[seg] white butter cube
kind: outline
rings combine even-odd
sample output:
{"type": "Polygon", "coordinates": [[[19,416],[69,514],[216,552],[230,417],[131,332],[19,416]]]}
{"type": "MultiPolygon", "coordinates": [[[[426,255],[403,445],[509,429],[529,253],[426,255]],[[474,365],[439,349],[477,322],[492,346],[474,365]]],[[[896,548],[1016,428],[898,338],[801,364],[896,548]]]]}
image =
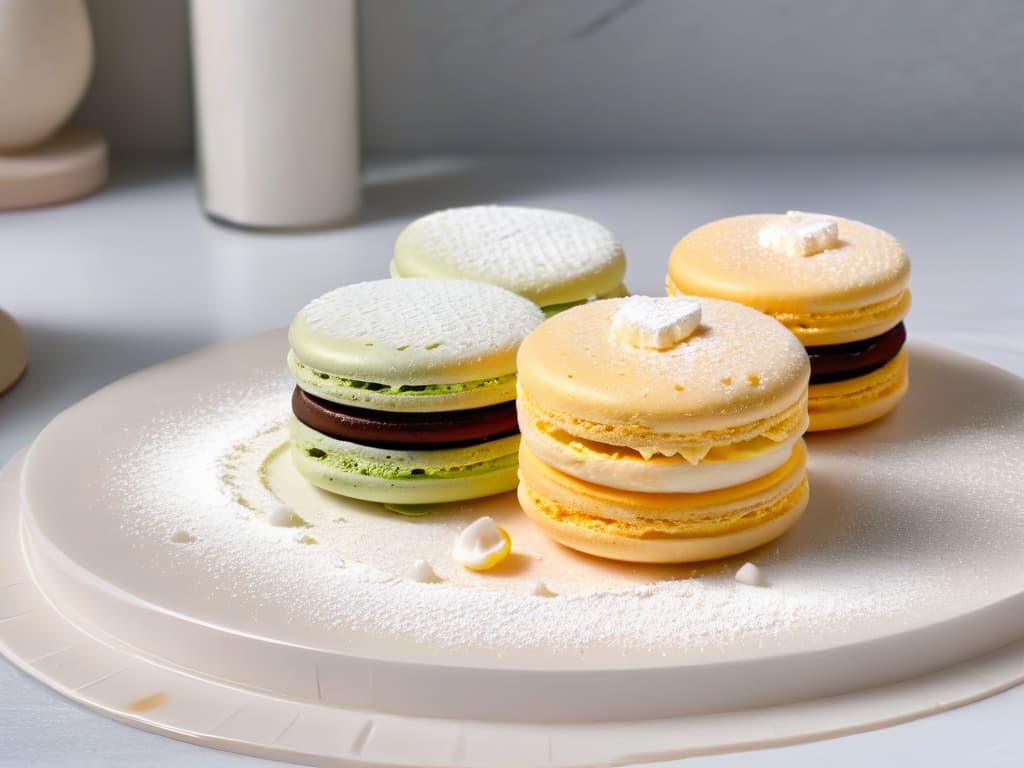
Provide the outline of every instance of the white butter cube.
{"type": "Polygon", "coordinates": [[[779,253],[795,256],[810,256],[835,247],[839,244],[838,223],[833,218],[795,211],[787,211],[784,220],[768,223],[759,231],[758,238],[759,244],[779,253]]]}
{"type": "Polygon", "coordinates": [[[620,307],[613,317],[611,325],[611,334],[615,341],[635,347],[663,350],[673,347],[689,337],[698,329],[701,321],[701,300],[691,297],[668,297],[660,298],[635,296],[623,299],[620,307]]]}

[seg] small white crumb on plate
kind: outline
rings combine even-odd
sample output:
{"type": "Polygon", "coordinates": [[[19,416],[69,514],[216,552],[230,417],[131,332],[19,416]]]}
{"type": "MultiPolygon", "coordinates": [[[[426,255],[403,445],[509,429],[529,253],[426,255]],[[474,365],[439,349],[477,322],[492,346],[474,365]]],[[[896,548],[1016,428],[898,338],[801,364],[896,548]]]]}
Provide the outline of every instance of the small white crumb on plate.
{"type": "Polygon", "coordinates": [[[540,597],[553,597],[557,596],[557,593],[553,591],[542,581],[538,581],[533,584],[530,592],[533,596],[540,597]]]}
{"type": "Polygon", "coordinates": [[[421,559],[414,562],[407,572],[405,577],[410,581],[422,583],[437,583],[442,581],[441,577],[436,573],[431,565],[425,560],[421,559]]]}
{"type": "Polygon", "coordinates": [[[750,562],[747,562],[739,568],[735,575],[736,582],[756,587],[762,587],[767,586],[767,582],[765,581],[761,571],[757,566],[750,562]]]}
{"type": "Polygon", "coordinates": [[[275,504],[267,511],[266,518],[268,524],[275,527],[295,527],[304,525],[305,521],[291,509],[282,504],[275,504]]]}

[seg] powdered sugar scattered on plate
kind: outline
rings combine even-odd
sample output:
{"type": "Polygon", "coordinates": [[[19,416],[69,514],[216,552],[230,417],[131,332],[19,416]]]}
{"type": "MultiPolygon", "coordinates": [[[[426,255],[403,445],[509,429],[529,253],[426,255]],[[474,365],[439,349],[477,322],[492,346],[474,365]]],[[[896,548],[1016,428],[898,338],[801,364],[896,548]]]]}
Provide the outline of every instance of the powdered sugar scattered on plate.
{"type": "Polygon", "coordinates": [[[989,439],[980,420],[968,433],[905,437],[887,442],[824,439],[811,446],[811,508],[789,536],[756,552],[757,562],[772,573],[772,589],[751,589],[736,583],[734,573],[751,555],[698,566],[638,566],[606,562],[573,553],[552,544],[525,519],[511,494],[439,508],[422,518],[403,517],[373,505],[333,497],[310,487],[291,466],[284,426],[291,380],[283,376],[189,396],[141,426],[129,448],[108,455],[105,488],[113,509],[110,535],[124,541],[125,558],[148,546],[165,547],[179,584],[201,583],[242,608],[256,629],[272,615],[319,633],[325,645],[344,648],[349,636],[412,641],[434,653],[479,649],[505,654],[535,651],[545,656],[626,653],[630,658],[698,655],[838,642],[872,631],[891,631],[966,600],[1003,591],[1017,577],[1003,566],[1021,552],[1022,524],[991,527],[989,520],[1007,518],[1012,500],[999,491],[998,475],[1020,470],[997,460],[967,480],[958,475],[966,451],[982,452],[989,439]],[[469,573],[450,558],[451,546],[459,529],[485,514],[509,530],[515,546],[507,562],[487,574],[469,573]],[[302,529],[266,525],[265,514],[283,503],[307,521],[302,529]],[[429,562],[441,583],[409,581],[409,567],[418,560],[429,562]],[[194,539],[186,545],[171,543],[170,536],[181,529],[194,539]],[[538,599],[534,588],[539,581],[556,596],[538,599]]]}

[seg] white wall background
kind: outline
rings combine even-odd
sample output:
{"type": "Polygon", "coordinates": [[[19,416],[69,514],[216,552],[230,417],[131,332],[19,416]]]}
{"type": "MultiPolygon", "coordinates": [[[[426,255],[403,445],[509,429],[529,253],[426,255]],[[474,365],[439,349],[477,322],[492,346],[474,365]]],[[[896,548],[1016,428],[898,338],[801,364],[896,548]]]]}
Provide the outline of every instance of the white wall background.
{"type": "Polygon", "coordinates": [[[806,149],[1024,147],[1024,4],[1018,0],[701,0],[610,0],[579,2],[393,0],[363,3],[362,33],[366,140],[369,147],[385,149],[681,148],[692,149],[806,149]]]}
{"type": "MultiPolygon", "coordinates": [[[[370,151],[824,150],[1012,150],[1024,148],[1024,3],[1019,0],[829,0],[558,0],[361,0],[360,9],[364,145],[370,151]]],[[[184,0],[88,0],[98,45],[97,76],[83,109],[84,117],[102,126],[120,148],[187,151],[191,144],[187,44],[187,5],[184,0]]]]}

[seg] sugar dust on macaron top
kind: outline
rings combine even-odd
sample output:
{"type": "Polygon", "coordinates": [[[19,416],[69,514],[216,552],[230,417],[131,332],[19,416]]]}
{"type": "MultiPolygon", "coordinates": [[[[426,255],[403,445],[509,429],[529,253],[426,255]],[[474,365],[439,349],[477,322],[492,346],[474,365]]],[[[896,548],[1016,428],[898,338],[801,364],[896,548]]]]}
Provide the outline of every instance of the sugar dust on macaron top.
{"type": "Polygon", "coordinates": [[[874,420],[894,408],[907,391],[907,356],[903,346],[906,335],[903,320],[912,303],[909,288],[910,262],[900,242],[890,234],[861,222],[822,214],[791,211],[786,214],[761,214],[733,217],[705,224],[682,238],[671,253],[666,281],[667,293],[709,296],[740,302],[777,318],[802,341],[811,359],[810,430],[823,430],[854,426],[874,420]]]}
{"type": "Polygon", "coordinates": [[[550,315],[592,299],[624,296],[625,256],[621,245],[608,229],[594,221],[570,213],[532,208],[490,205],[456,208],[435,212],[415,220],[402,231],[396,242],[390,269],[393,277],[449,277],[469,279],[498,285],[531,300],[550,315]]]}

